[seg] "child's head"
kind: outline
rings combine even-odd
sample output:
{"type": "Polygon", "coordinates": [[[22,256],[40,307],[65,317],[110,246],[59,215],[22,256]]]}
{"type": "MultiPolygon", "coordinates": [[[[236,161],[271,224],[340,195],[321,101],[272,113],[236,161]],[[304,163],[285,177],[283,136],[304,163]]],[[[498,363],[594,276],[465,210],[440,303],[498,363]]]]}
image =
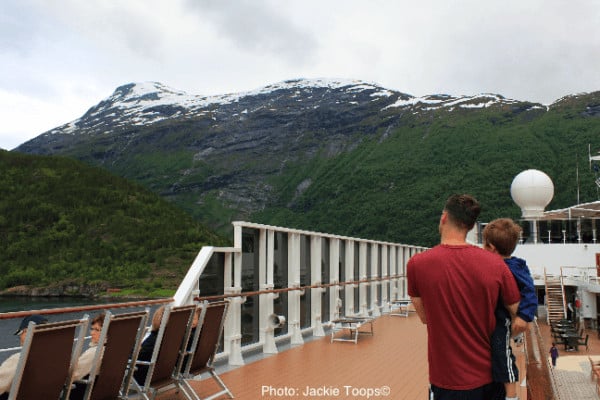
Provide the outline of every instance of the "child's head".
{"type": "Polygon", "coordinates": [[[484,248],[491,251],[495,252],[504,257],[510,257],[514,250],[518,242],[521,231],[521,227],[511,219],[507,218],[501,218],[492,221],[486,225],[483,231],[483,240],[484,248]]]}
{"type": "Polygon", "coordinates": [[[165,305],[161,306],[154,312],[152,320],[151,330],[154,331],[158,331],[161,325],[163,315],[165,310],[165,305]]]}

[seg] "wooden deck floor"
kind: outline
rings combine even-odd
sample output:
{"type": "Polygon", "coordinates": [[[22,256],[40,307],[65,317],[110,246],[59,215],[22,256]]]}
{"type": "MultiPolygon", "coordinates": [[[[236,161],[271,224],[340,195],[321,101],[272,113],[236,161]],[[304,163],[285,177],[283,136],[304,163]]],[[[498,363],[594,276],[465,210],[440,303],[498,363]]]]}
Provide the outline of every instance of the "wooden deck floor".
{"type": "MultiPolygon", "coordinates": [[[[426,347],[426,330],[414,313],[407,318],[387,315],[374,321],[374,336],[361,336],[356,344],[348,342],[330,342],[329,336],[311,341],[302,346],[292,348],[220,374],[237,399],[251,400],[308,399],[365,399],[410,400],[427,398],[428,374],[426,347]],[[352,389],[359,390],[378,389],[389,390],[389,394],[377,397],[351,393],[352,389]],[[330,391],[321,395],[303,394],[307,387],[315,389],[322,388],[330,391]],[[340,394],[332,393],[337,388],[340,394]],[[350,392],[346,395],[346,386],[350,392]]],[[[560,358],[553,372],[558,396],[563,400],[600,400],[595,381],[591,381],[588,356],[600,360],[600,340],[595,330],[586,330],[590,336],[588,349],[582,347],[576,352],[567,352],[559,346],[560,358]]],[[[199,396],[205,397],[217,391],[217,386],[211,378],[193,381],[193,386],[199,396]]],[[[525,378],[525,357],[522,347],[513,347],[522,379],[525,378]]],[[[161,400],[180,400],[185,398],[173,388],[160,394],[157,398],[161,400]]],[[[549,327],[540,319],[539,324],[547,351],[552,341],[549,327]]],[[[519,385],[519,399],[527,400],[526,387],[519,385]]]]}
{"type": "MultiPolygon", "coordinates": [[[[349,342],[330,342],[329,335],[243,366],[220,375],[237,399],[313,399],[318,398],[333,399],[365,399],[370,398],[402,400],[427,399],[428,389],[428,375],[426,327],[420,322],[416,314],[412,313],[407,317],[386,315],[374,320],[374,336],[361,335],[357,344],[349,342]],[[305,394],[306,389],[323,389],[324,395],[305,394]],[[380,390],[387,394],[367,397],[367,390],[380,390]],[[333,390],[340,390],[337,395],[333,390]]],[[[212,378],[194,382],[194,388],[201,397],[217,390],[212,378]]],[[[160,396],[161,400],[182,399],[172,388],[160,396]]],[[[520,368],[524,372],[523,352],[515,348],[520,368]]],[[[524,387],[519,399],[526,399],[524,387]]]]}

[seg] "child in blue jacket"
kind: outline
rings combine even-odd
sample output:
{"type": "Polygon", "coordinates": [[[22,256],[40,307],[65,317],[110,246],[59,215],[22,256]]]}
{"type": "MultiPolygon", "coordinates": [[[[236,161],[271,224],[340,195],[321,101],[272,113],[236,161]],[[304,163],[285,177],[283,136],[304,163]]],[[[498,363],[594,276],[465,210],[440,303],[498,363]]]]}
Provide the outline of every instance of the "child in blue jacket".
{"type": "Polygon", "coordinates": [[[511,336],[524,332],[528,323],[534,320],[537,308],[537,297],[532,276],[525,260],[511,256],[519,240],[521,229],[512,219],[502,218],[488,223],[483,231],[484,248],[502,256],[513,275],[520,291],[521,297],[516,317],[511,322],[511,315],[505,308],[502,301],[498,301],[498,306],[495,313],[496,317],[496,327],[492,336],[492,373],[494,381],[504,383],[506,391],[506,400],[517,400],[517,383],[519,379],[518,371],[510,343],[511,336]]]}

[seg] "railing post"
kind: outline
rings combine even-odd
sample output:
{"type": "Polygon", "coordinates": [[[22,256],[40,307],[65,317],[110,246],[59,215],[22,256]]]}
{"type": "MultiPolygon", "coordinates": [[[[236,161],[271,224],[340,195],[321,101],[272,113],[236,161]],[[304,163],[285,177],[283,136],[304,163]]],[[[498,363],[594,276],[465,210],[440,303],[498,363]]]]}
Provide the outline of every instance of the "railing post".
{"type": "Polygon", "coordinates": [[[371,306],[372,314],[375,318],[381,315],[379,302],[378,301],[378,285],[380,284],[378,272],[379,260],[379,245],[376,243],[371,243],[371,255],[370,272],[370,276],[372,280],[370,284],[371,288],[371,306]]]}
{"type": "Polygon", "coordinates": [[[359,275],[358,279],[362,282],[359,283],[359,305],[360,315],[365,316],[369,316],[369,304],[368,300],[367,291],[368,283],[365,281],[368,279],[367,264],[367,246],[368,246],[366,242],[361,241],[359,244],[359,275]]]}
{"type": "Polygon", "coordinates": [[[388,251],[389,245],[382,245],[381,248],[381,285],[381,301],[382,313],[389,313],[390,309],[388,297],[389,287],[389,281],[386,279],[389,277],[388,270],[388,251]]]}
{"type": "MultiPolygon", "coordinates": [[[[229,355],[228,363],[231,365],[244,365],[242,352],[241,315],[241,305],[246,299],[240,296],[230,298],[230,303],[228,309],[228,314],[224,326],[224,349],[229,355]]],[[[240,250],[232,256],[230,253],[225,256],[224,275],[224,294],[239,294],[242,292],[241,281],[242,254],[240,250]]],[[[241,237],[241,227],[239,227],[240,232],[241,237]]]]}
{"type": "MultiPolygon", "coordinates": [[[[345,282],[351,282],[355,280],[354,273],[354,241],[349,239],[346,241],[345,252],[345,282]]],[[[354,292],[355,284],[347,284],[344,286],[345,294],[344,298],[345,302],[344,306],[345,310],[344,315],[354,315],[354,292]]]]}
{"type": "MultiPolygon", "coordinates": [[[[325,291],[325,289],[321,287],[311,289],[311,325],[313,329],[313,335],[318,337],[325,336],[325,334],[322,323],[322,296],[325,291]]],[[[311,286],[317,286],[322,284],[321,278],[322,274],[322,236],[312,235],[311,238],[311,286]]]]}
{"type": "MultiPolygon", "coordinates": [[[[300,241],[301,237],[299,233],[288,233],[288,288],[300,288],[300,241]]],[[[302,294],[300,290],[293,290],[288,292],[288,311],[289,319],[288,330],[291,335],[291,344],[303,344],[304,342],[301,332],[300,310],[301,306],[301,296],[302,294]]]]}
{"type": "MultiPolygon", "coordinates": [[[[272,230],[260,229],[259,234],[259,242],[258,246],[259,254],[258,260],[259,278],[259,290],[270,290],[274,288],[273,279],[274,251],[273,246],[274,234],[272,230]]],[[[259,340],[263,343],[263,353],[272,354],[278,353],[274,338],[274,327],[270,326],[269,321],[269,317],[274,313],[273,300],[278,296],[272,293],[259,294],[259,316],[260,336],[259,340]]]]}
{"type": "MultiPolygon", "coordinates": [[[[330,283],[339,283],[340,277],[340,240],[336,238],[332,238],[329,243],[330,243],[329,249],[330,253],[329,258],[330,283]]],[[[340,285],[335,285],[330,287],[329,295],[330,301],[329,300],[330,320],[338,319],[340,315],[340,310],[338,304],[340,300],[339,291],[340,293],[340,285]]]]}
{"type": "Polygon", "coordinates": [[[410,257],[410,250],[403,246],[400,249],[400,255],[399,260],[400,262],[398,266],[398,274],[400,275],[399,282],[400,286],[399,287],[399,292],[400,298],[404,299],[408,297],[407,291],[406,268],[406,264],[410,257]]]}
{"type": "MultiPolygon", "coordinates": [[[[395,276],[398,274],[397,269],[397,259],[398,255],[396,246],[392,246],[389,248],[390,256],[390,261],[389,270],[390,276],[395,276]]],[[[389,281],[390,289],[390,302],[396,301],[398,298],[398,280],[399,279],[395,278],[389,281]]]]}

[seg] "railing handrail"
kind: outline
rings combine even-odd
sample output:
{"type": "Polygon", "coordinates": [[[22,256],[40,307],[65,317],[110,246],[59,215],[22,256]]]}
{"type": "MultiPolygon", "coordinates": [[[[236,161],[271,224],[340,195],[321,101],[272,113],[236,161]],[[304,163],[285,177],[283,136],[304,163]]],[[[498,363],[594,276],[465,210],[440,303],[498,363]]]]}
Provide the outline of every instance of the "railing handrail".
{"type": "Polygon", "coordinates": [[[98,310],[120,308],[135,307],[139,307],[151,305],[168,304],[174,300],[171,298],[164,298],[162,299],[158,299],[135,301],[120,303],[107,303],[83,306],[79,306],[58,308],[44,309],[13,312],[0,313],[0,320],[24,317],[35,314],[44,315],[52,315],[77,312],[98,310]]]}
{"type": "Polygon", "coordinates": [[[555,378],[549,365],[546,349],[538,323],[536,318],[529,326],[525,334],[525,347],[527,386],[527,400],[559,400],[555,378]]]}
{"type": "Polygon", "coordinates": [[[295,291],[302,291],[306,289],[311,289],[326,288],[336,286],[356,285],[381,281],[391,280],[405,277],[406,276],[397,274],[390,276],[364,279],[353,281],[336,282],[332,283],[291,287],[277,288],[254,291],[206,296],[198,296],[193,299],[196,301],[203,301],[205,300],[210,301],[235,297],[248,297],[265,294],[274,294],[295,291]]]}
{"type": "Polygon", "coordinates": [[[290,233],[313,236],[319,236],[323,238],[330,238],[342,240],[350,240],[359,243],[363,243],[378,244],[394,246],[409,246],[418,249],[425,249],[428,247],[422,246],[408,245],[408,244],[392,242],[370,239],[366,239],[333,234],[299,229],[282,227],[242,221],[233,221],[232,223],[233,227],[238,226],[248,228],[272,230],[279,232],[290,233]]]}

